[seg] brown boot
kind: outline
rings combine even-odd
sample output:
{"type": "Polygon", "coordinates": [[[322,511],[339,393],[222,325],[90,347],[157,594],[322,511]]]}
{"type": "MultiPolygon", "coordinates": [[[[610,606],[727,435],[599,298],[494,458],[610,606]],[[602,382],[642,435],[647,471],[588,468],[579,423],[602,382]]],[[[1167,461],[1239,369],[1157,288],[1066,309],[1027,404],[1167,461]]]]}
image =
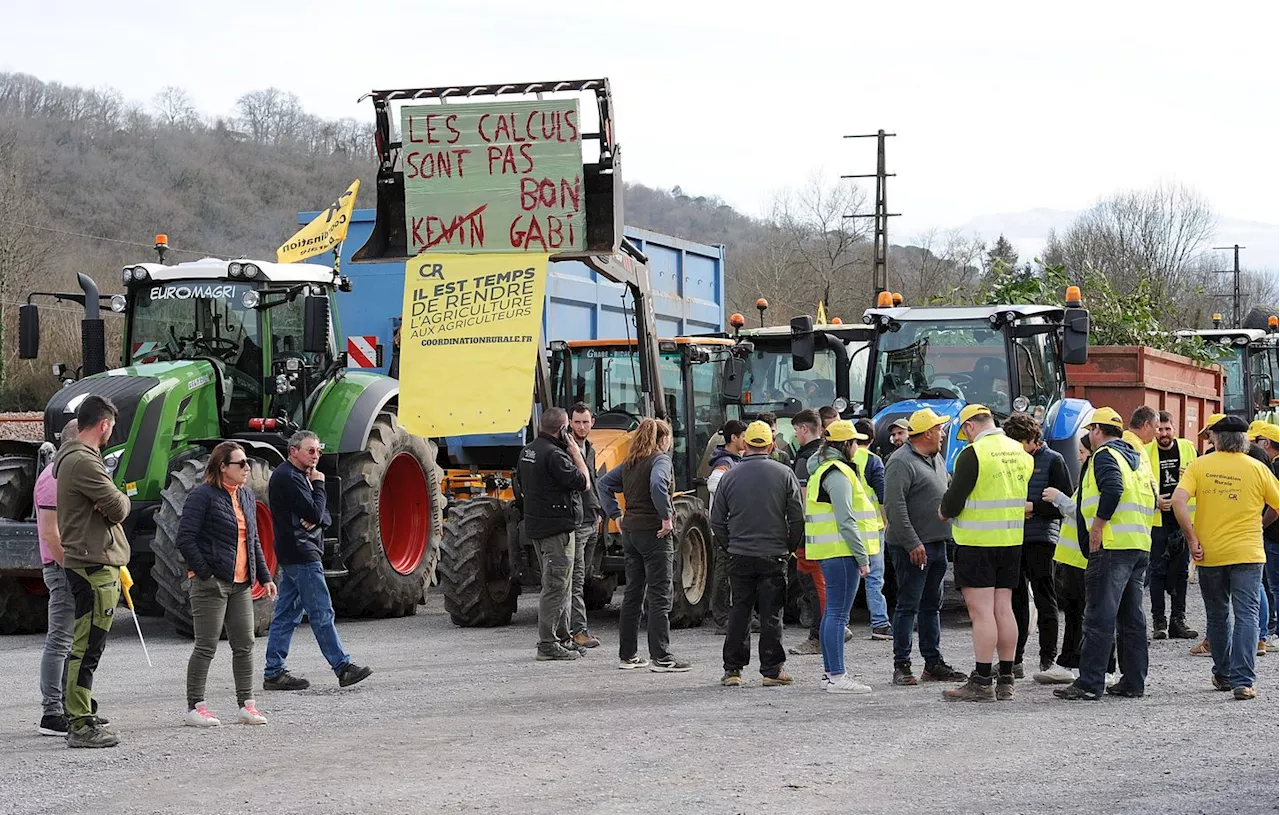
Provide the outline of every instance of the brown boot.
{"type": "Polygon", "coordinates": [[[944,699],[954,701],[991,702],[997,701],[993,683],[993,678],[989,676],[983,677],[974,672],[965,683],[955,688],[943,692],[944,699]]]}
{"type": "Polygon", "coordinates": [[[1207,635],[1201,642],[1191,648],[1189,652],[1191,655],[1198,656],[1212,656],[1212,655],[1207,635]]]}
{"type": "Polygon", "coordinates": [[[794,680],[792,676],[784,670],[780,670],[776,677],[762,676],[762,683],[764,687],[787,686],[793,684],[794,680]]]}
{"type": "Polygon", "coordinates": [[[1015,693],[1015,677],[1012,675],[1001,675],[997,677],[995,689],[995,696],[998,701],[1010,701],[1014,699],[1015,693]]]}

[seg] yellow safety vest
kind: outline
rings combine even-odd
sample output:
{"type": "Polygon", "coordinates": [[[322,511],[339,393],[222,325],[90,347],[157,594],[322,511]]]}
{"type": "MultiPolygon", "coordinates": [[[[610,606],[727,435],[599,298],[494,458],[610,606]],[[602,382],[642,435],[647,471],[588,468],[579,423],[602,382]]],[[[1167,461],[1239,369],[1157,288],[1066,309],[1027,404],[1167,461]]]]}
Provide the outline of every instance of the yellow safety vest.
{"type": "MultiPolygon", "coordinates": [[[[1176,442],[1179,453],[1179,479],[1191,462],[1198,456],[1193,444],[1186,439],[1178,438],[1176,442]]],[[[1147,459],[1156,482],[1157,496],[1159,493],[1159,451],[1158,442],[1154,441],[1146,446],[1147,459]]],[[[1187,504],[1193,520],[1195,511],[1196,501],[1195,496],[1191,496],[1187,504]]],[[[1157,513],[1158,523],[1152,525],[1162,525],[1163,517],[1157,513]]]]}
{"type": "MultiPolygon", "coordinates": [[[[1156,476],[1158,465],[1153,465],[1148,455],[1144,455],[1146,446],[1138,436],[1130,430],[1125,430],[1121,439],[1129,444],[1139,454],[1139,471],[1145,474],[1150,481],[1154,493],[1158,495],[1159,491],[1159,483],[1156,476]]],[[[1162,525],[1162,517],[1157,513],[1151,525],[1158,527],[1162,525]]]]}
{"type": "MultiPolygon", "coordinates": [[[[879,502],[874,490],[867,480],[867,470],[866,465],[869,458],[875,455],[866,448],[858,447],[853,458],[861,478],[861,485],[867,497],[875,510],[875,518],[868,527],[876,532],[884,529],[883,519],[879,502]]],[[[859,527],[860,531],[865,529],[861,521],[859,527]]]]}
{"type": "MultiPolygon", "coordinates": [[[[1110,454],[1118,462],[1124,481],[1124,490],[1113,516],[1103,527],[1103,549],[1137,549],[1151,551],[1151,530],[1155,513],[1155,495],[1150,479],[1146,477],[1141,461],[1137,468],[1130,468],[1124,457],[1113,449],[1104,446],[1102,450],[1110,454]]],[[[1095,475],[1096,462],[1091,459],[1091,464],[1082,482],[1079,494],[1081,500],[1079,505],[1086,530],[1097,516],[1100,494],[1095,475]]]]}
{"type": "MultiPolygon", "coordinates": [[[[1060,535],[1055,547],[1053,559],[1058,562],[1081,569],[1086,569],[1088,564],[1079,541],[1076,512],[1072,512],[1069,518],[1064,518],[1060,528],[1060,535]]],[[[1078,506],[1080,492],[1078,488],[1074,498],[1078,506]]]]}
{"type": "Polygon", "coordinates": [[[978,458],[978,476],[977,481],[960,514],[953,522],[954,541],[959,545],[982,547],[1008,547],[1022,544],[1028,484],[1034,469],[1034,460],[1018,443],[997,430],[981,437],[972,445],[978,458]]]}
{"type": "Polygon", "coordinates": [[[852,556],[852,549],[842,536],[832,503],[818,501],[822,477],[829,468],[834,467],[848,478],[853,487],[853,517],[857,522],[864,549],[869,556],[880,553],[879,533],[872,523],[878,521],[878,513],[867,497],[856,474],[848,464],[837,459],[828,459],[820,464],[810,476],[806,488],[805,529],[805,556],[809,561],[852,556]]]}

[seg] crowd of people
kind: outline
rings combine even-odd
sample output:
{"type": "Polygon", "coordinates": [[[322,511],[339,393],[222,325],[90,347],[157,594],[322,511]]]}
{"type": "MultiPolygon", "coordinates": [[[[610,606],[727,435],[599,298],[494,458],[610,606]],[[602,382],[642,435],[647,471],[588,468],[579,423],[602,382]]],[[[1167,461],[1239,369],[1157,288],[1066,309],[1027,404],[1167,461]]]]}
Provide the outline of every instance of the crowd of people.
{"type": "MultiPolygon", "coordinates": [[[[324,527],[329,525],[323,474],[317,469],[321,447],[315,433],[300,431],[289,440],[288,459],[274,469],[268,487],[279,583],[267,566],[257,527],[257,497],[247,485],[252,465],[242,445],[232,441],[214,446],[204,467],[202,482],[186,497],[175,542],[188,568],[188,599],[195,642],[187,668],[185,725],[210,728],[221,724],[204,699],[208,673],[224,628],[230,645],[239,724],[264,725],[267,721],[253,699],[255,616],[252,589],[256,582],[275,602],[261,687],[265,690],[304,690],[311,684],[285,668],[293,633],[305,612],[320,649],[343,688],[365,680],[373,670],[354,663],[343,649],[321,563],[324,527]]],[[[131,550],[122,524],[130,513],[130,498],[116,487],[100,456],[115,428],[117,410],[109,399],[91,394],[80,403],[76,416],[61,432],[56,457],[38,476],[35,491],[39,545],[49,597],[48,628],[39,677],[44,712],[37,730],[43,735],[63,737],[72,748],[101,748],[117,746],[120,738],[93,698],[94,675],[105,648],[123,588],[133,583],[127,567],[131,550]]]]}
{"type": "MultiPolygon", "coordinates": [[[[1176,435],[1172,415],[1141,406],[1126,420],[1108,406],[1094,410],[1077,461],[1068,462],[1045,442],[1037,419],[1017,412],[1002,423],[983,405],[970,404],[957,417],[960,448],[949,474],[942,450],[951,420],[926,408],[890,424],[887,457],[872,452],[875,433],[869,420],[845,421],[831,408],[802,410],[791,418],[795,448],[782,441],[772,413],[749,423],[731,419],[709,461],[710,526],[717,546],[710,613],[724,639],[722,685],[737,688],[750,661],[750,636],[759,631],[758,666],[765,686],[791,685],[782,633],[792,559],[803,598],[817,611],[805,639],[788,653],[822,655],[821,688],[830,693],[870,694],[844,661],[851,607],[865,580],[871,639],[892,640],[892,685],[945,682],[944,699],[962,701],[1013,700],[1030,638],[1030,606],[1037,608],[1038,664],[1030,677],[1067,701],[1141,697],[1146,692],[1149,639],[1196,639],[1186,620],[1187,587],[1194,562],[1209,631],[1189,653],[1212,656],[1211,685],[1242,700],[1254,698],[1255,662],[1276,634],[1278,462],[1280,427],[1218,414],[1205,421],[1206,454],[1176,435]],[[973,670],[959,671],[942,654],[941,610],[949,561],[972,624],[973,670]],[[883,592],[887,557],[897,587],[892,619],[883,592]],[[921,670],[912,667],[917,633],[921,670]]],[[[673,530],[671,428],[661,419],[642,418],[626,460],[599,476],[590,444],[591,410],[582,404],[543,413],[539,439],[524,449],[519,472],[526,530],[543,560],[538,660],[574,660],[601,642],[588,632],[582,596],[584,547],[591,545],[603,519],[618,519],[627,577],[619,630],[619,668],[671,672],[691,670],[670,648],[673,530]],[[648,658],[640,653],[637,639],[642,615],[647,617],[648,658]]]]}

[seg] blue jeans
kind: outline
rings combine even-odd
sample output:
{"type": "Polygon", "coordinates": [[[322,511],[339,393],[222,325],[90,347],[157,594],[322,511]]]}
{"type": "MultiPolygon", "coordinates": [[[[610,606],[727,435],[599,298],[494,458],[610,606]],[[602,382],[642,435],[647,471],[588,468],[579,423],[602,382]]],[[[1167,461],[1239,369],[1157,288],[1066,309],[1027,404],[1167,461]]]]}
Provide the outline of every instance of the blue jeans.
{"type": "Polygon", "coordinates": [[[267,644],[264,678],[270,680],[285,672],[285,665],[294,631],[301,621],[304,611],[321,652],[337,675],[350,663],[350,658],[343,648],[334,623],[335,616],[329,591],[324,577],[323,568],[318,561],[304,564],[282,564],[275,607],[267,644]]]}
{"type": "Polygon", "coordinates": [[[885,552],[883,547],[887,544],[882,543],[882,548],[880,552],[870,557],[870,571],[866,578],[866,600],[870,618],[870,627],[875,628],[885,626],[890,624],[887,605],[883,592],[885,569],[885,552]]]}
{"type": "Polygon", "coordinates": [[[1264,586],[1267,592],[1270,612],[1267,629],[1271,636],[1276,636],[1280,631],[1280,597],[1278,593],[1280,589],[1280,542],[1264,538],[1264,550],[1266,554],[1266,563],[1264,571],[1264,586]]]}
{"type": "Polygon", "coordinates": [[[1228,682],[1234,688],[1254,686],[1256,649],[1259,640],[1258,631],[1260,591],[1263,564],[1248,563],[1214,567],[1198,567],[1200,591],[1206,607],[1207,634],[1214,663],[1213,670],[1215,676],[1228,682]]]}
{"type": "Polygon", "coordinates": [[[1135,549],[1104,549],[1088,555],[1088,564],[1085,575],[1086,601],[1084,624],[1084,641],[1080,661],[1080,674],[1076,682],[1078,687],[1100,695],[1105,689],[1105,674],[1114,641],[1118,652],[1118,661],[1123,674],[1120,684],[1128,691],[1139,694],[1144,693],[1149,661],[1146,621],[1144,610],[1144,585],[1149,557],[1146,551],[1135,549]]]}
{"type": "Polygon", "coordinates": [[[908,550],[898,546],[888,547],[894,567],[898,590],[893,622],[894,636],[894,666],[910,664],[913,642],[913,628],[919,627],[920,651],[927,669],[944,661],[940,648],[940,609],[947,566],[946,541],[924,544],[928,560],[924,570],[910,562],[908,550]]]}
{"type": "Polygon", "coordinates": [[[849,610],[861,579],[856,558],[847,556],[819,560],[826,584],[826,604],[820,628],[820,641],[825,671],[830,677],[845,673],[844,656],[844,633],[849,617],[849,610]]]}
{"type": "Polygon", "coordinates": [[[1267,639],[1267,633],[1270,616],[1270,610],[1268,594],[1266,590],[1264,579],[1259,595],[1259,635],[1258,639],[1261,641],[1267,639]]]}

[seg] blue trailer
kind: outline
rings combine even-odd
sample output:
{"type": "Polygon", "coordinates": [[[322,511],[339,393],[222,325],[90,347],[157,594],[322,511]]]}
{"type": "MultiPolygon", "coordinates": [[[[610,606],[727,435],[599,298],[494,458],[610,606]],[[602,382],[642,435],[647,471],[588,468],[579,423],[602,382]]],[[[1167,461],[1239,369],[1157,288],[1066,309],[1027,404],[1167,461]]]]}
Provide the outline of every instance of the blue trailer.
{"type": "MultiPolygon", "coordinates": [[[[661,336],[668,337],[724,332],[725,247],[698,243],[632,227],[624,227],[624,235],[648,257],[657,330],[661,336]]],[[[375,224],[375,209],[355,210],[340,257],[341,272],[353,280],[352,291],[337,294],[337,305],[351,366],[395,376],[395,336],[400,324],[405,270],[404,261],[352,261],[352,255],[368,241],[375,224]]],[[[544,340],[589,340],[635,336],[636,328],[624,314],[624,285],[603,279],[579,260],[553,261],[549,274],[543,320],[544,340]]],[[[452,437],[441,441],[453,466],[487,466],[485,449],[524,444],[524,432],[513,434],[452,437]]],[[[299,212],[298,224],[308,224],[319,212],[299,212]]],[[[313,259],[316,263],[332,264],[333,256],[326,254],[313,259]]]]}

